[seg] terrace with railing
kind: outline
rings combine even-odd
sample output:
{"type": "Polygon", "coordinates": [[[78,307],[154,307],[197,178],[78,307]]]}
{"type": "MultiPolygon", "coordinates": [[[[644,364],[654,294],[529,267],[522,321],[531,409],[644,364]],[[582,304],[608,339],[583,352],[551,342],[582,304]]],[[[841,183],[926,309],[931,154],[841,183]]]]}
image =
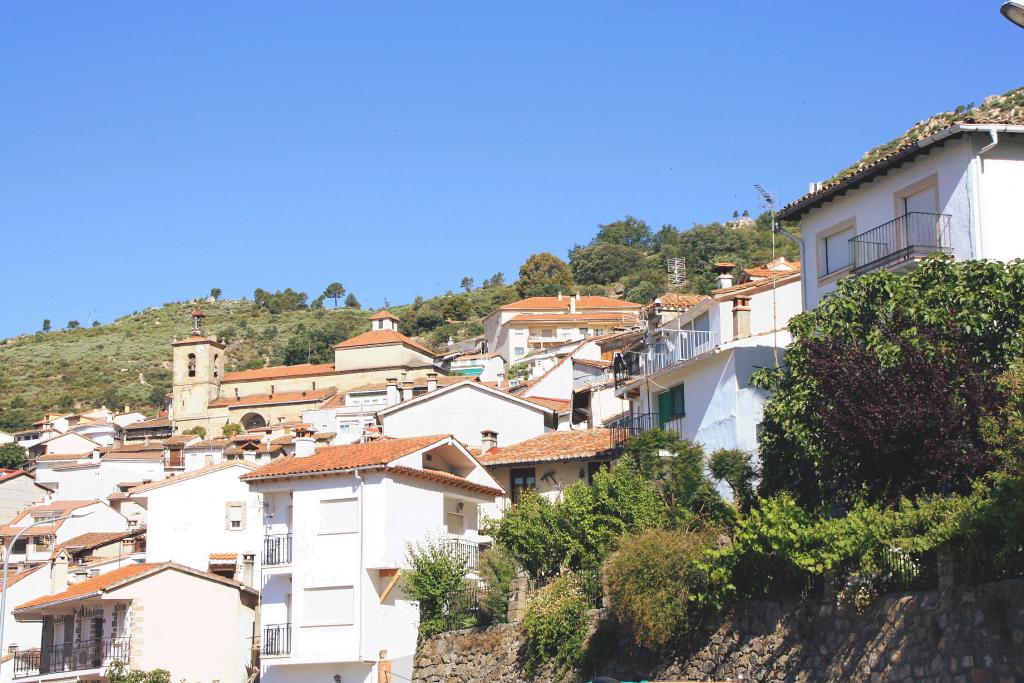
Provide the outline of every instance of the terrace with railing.
{"type": "Polygon", "coordinates": [[[262,631],[262,639],[260,645],[260,651],[263,656],[281,656],[291,654],[291,627],[290,623],[282,624],[264,625],[262,631]]]}
{"type": "Polygon", "coordinates": [[[857,274],[918,260],[934,253],[951,253],[949,238],[950,215],[918,212],[910,212],[850,239],[852,271],[857,274]]]}
{"type": "Polygon", "coordinates": [[[715,349],[719,343],[719,337],[716,332],[703,330],[673,329],[661,328],[657,333],[657,342],[635,351],[628,351],[616,357],[613,366],[615,386],[620,387],[634,379],[657,373],[676,364],[690,360],[715,349]]]}
{"type": "Polygon", "coordinates": [[[292,538],[291,534],[277,534],[273,535],[266,535],[264,539],[262,561],[263,567],[269,567],[290,565],[292,561],[292,538]]]}
{"type": "Polygon", "coordinates": [[[459,536],[452,535],[441,539],[441,545],[454,557],[465,561],[467,569],[476,569],[478,563],[479,553],[479,543],[471,539],[459,536]]]}
{"type": "Polygon", "coordinates": [[[36,649],[19,651],[14,654],[13,678],[20,678],[58,673],[80,671],[105,667],[116,661],[129,663],[130,641],[128,637],[111,637],[62,644],[43,649],[36,649]]]}

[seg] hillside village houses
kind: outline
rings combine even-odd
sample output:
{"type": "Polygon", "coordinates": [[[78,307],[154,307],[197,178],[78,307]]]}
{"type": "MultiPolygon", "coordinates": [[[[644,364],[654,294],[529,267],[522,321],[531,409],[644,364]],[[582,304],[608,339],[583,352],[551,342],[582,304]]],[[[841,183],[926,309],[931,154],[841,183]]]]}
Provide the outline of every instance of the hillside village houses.
{"type": "Polygon", "coordinates": [[[1020,229],[1024,206],[1024,127],[1012,116],[1002,119],[960,121],[907,145],[853,173],[812,188],[811,192],[779,210],[779,220],[799,220],[802,227],[804,308],[814,308],[824,295],[834,290],[839,279],[880,268],[903,271],[927,255],[940,251],[961,259],[993,259],[1007,261],[1024,256],[1024,232],[1020,229]]]}
{"type": "Polygon", "coordinates": [[[485,335],[488,351],[498,353],[510,365],[526,357],[530,352],[634,327],[637,323],[640,304],[603,296],[559,295],[532,297],[501,306],[484,319],[485,335]]]}

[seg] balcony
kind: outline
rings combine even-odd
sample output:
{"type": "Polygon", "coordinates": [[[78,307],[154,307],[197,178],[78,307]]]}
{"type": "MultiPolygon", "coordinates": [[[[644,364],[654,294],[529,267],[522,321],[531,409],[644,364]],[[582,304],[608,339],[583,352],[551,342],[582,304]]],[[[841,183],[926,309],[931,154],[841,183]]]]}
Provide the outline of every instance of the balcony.
{"type": "Polygon", "coordinates": [[[29,650],[16,652],[14,658],[14,678],[45,675],[55,673],[72,672],[106,667],[115,660],[126,664],[129,662],[130,640],[127,636],[118,638],[106,638],[83,641],[54,646],[45,650],[29,650]]]}
{"type": "Polygon", "coordinates": [[[675,364],[695,358],[716,348],[719,342],[718,334],[713,331],[662,329],[658,331],[659,340],[654,347],[649,345],[638,351],[628,351],[617,356],[613,364],[614,382],[617,389],[633,380],[659,372],[675,364]]]}
{"type": "Polygon", "coordinates": [[[292,560],[292,538],[291,534],[280,534],[276,535],[265,535],[262,558],[262,563],[264,567],[286,566],[291,564],[292,560]]]}
{"type": "Polygon", "coordinates": [[[291,654],[291,628],[290,624],[264,625],[262,632],[262,638],[260,650],[262,656],[283,656],[291,654]]]}
{"type": "Polygon", "coordinates": [[[468,569],[476,569],[478,564],[479,552],[479,543],[473,540],[459,536],[449,536],[441,539],[441,546],[457,559],[464,560],[468,569]]]}
{"type": "Polygon", "coordinates": [[[910,212],[850,239],[852,272],[858,274],[877,269],[916,261],[934,253],[951,253],[949,238],[950,215],[915,212],[910,212]]]}
{"type": "Polygon", "coordinates": [[[653,413],[647,413],[628,417],[622,420],[619,425],[611,428],[611,448],[617,450],[621,449],[623,444],[631,438],[638,435],[656,428],[659,426],[658,415],[653,413]]]}

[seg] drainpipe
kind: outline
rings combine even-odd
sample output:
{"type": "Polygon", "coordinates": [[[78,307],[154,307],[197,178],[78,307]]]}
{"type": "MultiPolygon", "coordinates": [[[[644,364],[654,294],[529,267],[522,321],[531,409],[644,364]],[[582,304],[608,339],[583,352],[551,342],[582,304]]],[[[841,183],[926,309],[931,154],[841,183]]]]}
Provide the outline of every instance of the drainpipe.
{"type": "Polygon", "coordinates": [[[774,227],[775,232],[787,238],[796,244],[799,248],[801,260],[801,293],[802,311],[808,311],[807,298],[807,289],[806,282],[808,270],[808,264],[803,240],[786,231],[781,225],[776,223],[774,227]]]}
{"type": "Polygon", "coordinates": [[[973,188],[976,224],[975,229],[975,236],[977,247],[975,258],[982,258],[983,254],[981,216],[982,218],[981,183],[984,172],[984,162],[983,155],[995,148],[999,143],[999,131],[995,129],[989,129],[991,142],[979,149],[975,157],[975,169],[973,175],[973,188]]]}
{"type": "Polygon", "coordinates": [[[357,588],[359,603],[358,613],[359,619],[359,630],[357,655],[360,662],[364,661],[363,654],[363,633],[366,626],[364,619],[363,578],[364,570],[364,549],[365,537],[364,528],[365,482],[359,469],[354,469],[354,475],[359,482],[359,564],[357,588]]]}

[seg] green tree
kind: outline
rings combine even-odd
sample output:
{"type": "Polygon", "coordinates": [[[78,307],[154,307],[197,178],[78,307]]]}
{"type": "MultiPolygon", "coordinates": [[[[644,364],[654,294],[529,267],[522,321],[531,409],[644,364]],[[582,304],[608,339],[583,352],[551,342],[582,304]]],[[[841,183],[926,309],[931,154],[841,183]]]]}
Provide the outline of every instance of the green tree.
{"type": "Polygon", "coordinates": [[[42,331],[45,332],[49,332],[51,329],[51,323],[50,319],[44,319],[43,322],[42,327],[42,331]]]}
{"type": "Polygon", "coordinates": [[[0,469],[19,469],[27,463],[27,452],[25,448],[15,443],[7,443],[0,446],[0,469]]]}
{"type": "MultiPolygon", "coordinates": [[[[403,589],[407,598],[419,602],[420,616],[419,628],[421,637],[425,638],[443,632],[446,627],[446,616],[451,616],[453,600],[457,600],[465,587],[466,560],[453,554],[448,548],[438,543],[407,546],[406,562],[408,567],[403,576],[403,589]]],[[[458,627],[472,626],[471,622],[458,627]]],[[[468,612],[462,616],[468,618],[468,612]]]]}
{"type": "Polygon", "coordinates": [[[480,601],[481,614],[485,622],[490,624],[506,622],[507,618],[509,591],[511,584],[518,574],[518,567],[514,559],[502,548],[493,546],[481,554],[479,558],[479,572],[484,588],[480,601]]]}
{"type": "Polygon", "coordinates": [[[460,285],[461,288],[468,292],[472,290],[474,283],[474,278],[467,276],[462,278],[460,285]]]}
{"type": "Polygon", "coordinates": [[[561,292],[569,293],[573,289],[572,272],[568,264],[549,252],[543,252],[531,255],[521,267],[519,273],[519,279],[515,285],[517,292],[521,298],[536,296],[553,296],[561,292]]]}
{"type": "Polygon", "coordinates": [[[100,327],[101,324],[100,321],[96,320],[94,320],[91,325],[93,328],[100,327]]]}
{"type": "Polygon", "coordinates": [[[496,272],[489,280],[487,286],[492,287],[500,287],[505,286],[504,274],[501,272],[496,272]]]}
{"type": "Polygon", "coordinates": [[[353,293],[349,293],[345,300],[345,307],[350,308],[356,309],[360,309],[361,306],[358,300],[353,293]]]}
{"type": "Polygon", "coordinates": [[[985,443],[981,428],[984,416],[998,410],[1000,395],[996,379],[1024,349],[1024,262],[963,261],[932,257],[904,276],[883,271],[841,281],[839,288],[815,309],[790,319],[789,328],[797,338],[787,351],[784,369],[759,372],[753,381],[773,392],[765,406],[761,440],[762,496],[790,490],[803,505],[814,506],[861,498],[894,503],[902,496],[970,490],[971,480],[999,465],[998,458],[985,443]]]}
{"type": "Polygon", "coordinates": [[[584,646],[588,627],[587,613],[590,606],[579,578],[572,574],[566,574],[557,578],[539,592],[529,603],[523,622],[523,629],[527,654],[526,671],[530,675],[547,662],[552,661],[563,669],[575,669],[581,664],[586,653],[584,646]]]}
{"type": "Polygon", "coordinates": [[[67,324],[67,329],[77,329],[81,326],[80,325],[79,321],[75,320],[70,320],[67,324]]]}
{"type": "Polygon", "coordinates": [[[635,248],[607,242],[601,242],[588,247],[576,247],[570,253],[570,262],[575,281],[582,284],[608,284],[616,282],[640,267],[643,260],[643,254],[635,248]]]}
{"type": "Polygon", "coordinates": [[[304,292],[295,291],[289,288],[272,292],[258,288],[254,292],[254,301],[259,309],[275,314],[289,311],[300,310],[306,308],[308,295],[304,292]]]}
{"type": "Polygon", "coordinates": [[[345,295],[346,291],[340,282],[331,282],[325,289],[322,295],[325,299],[332,299],[334,303],[334,308],[337,308],[339,299],[345,295]]]}
{"type": "Polygon", "coordinates": [[[709,459],[709,472],[714,479],[725,482],[732,491],[734,502],[744,510],[748,509],[755,496],[754,483],[757,476],[750,454],[738,449],[719,449],[712,453],[709,459]]]}
{"type": "Polygon", "coordinates": [[[105,673],[106,679],[109,683],[171,683],[171,675],[169,671],[162,669],[157,669],[149,671],[145,671],[129,669],[127,665],[115,659],[109,666],[105,673]]]}
{"type": "Polygon", "coordinates": [[[207,431],[202,425],[198,425],[182,432],[182,434],[189,435],[195,435],[201,438],[205,438],[207,431]]]}
{"type": "Polygon", "coordinates": [[[643,221],[631,216],[627,216],[620,220],[598,226],[599,230],[597,235],[594,239],[593,244],[603,243],[645,249],[650,246],[652,238],[650,227],[643,221]]]}
{"type": "Polygon", "coordinates": [[[220,299],[222,292],[221,288],[213,287],[210,291],[210,297],[217,301],[220,299]]]}
{"type": "Polygon", "coordinates": [[[231,437],[240,434],[243,430],[241,425],[237,423],[232,423],[230,422],[225,424],[222,428],[222,432],[223,436],[227,437],[231,437]]]}

